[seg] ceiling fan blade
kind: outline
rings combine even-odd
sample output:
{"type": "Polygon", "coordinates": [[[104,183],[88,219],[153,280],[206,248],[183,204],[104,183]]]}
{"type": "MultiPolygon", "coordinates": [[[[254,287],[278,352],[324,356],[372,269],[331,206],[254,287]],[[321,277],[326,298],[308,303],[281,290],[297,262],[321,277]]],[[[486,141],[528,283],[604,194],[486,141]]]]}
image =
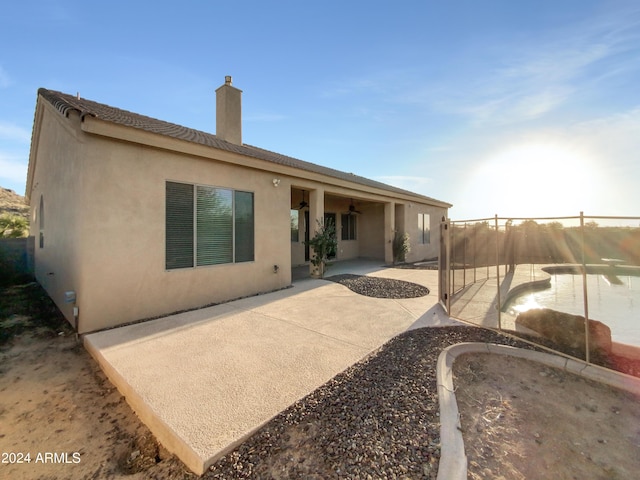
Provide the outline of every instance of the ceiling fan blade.
{"type": "Polygon", "coordinates": [[[302,201],[300,202],[298,210],[302,210],[304,208],[308,206],[308,204],[305,199],[305,190],[302,190],[302,201]]]}

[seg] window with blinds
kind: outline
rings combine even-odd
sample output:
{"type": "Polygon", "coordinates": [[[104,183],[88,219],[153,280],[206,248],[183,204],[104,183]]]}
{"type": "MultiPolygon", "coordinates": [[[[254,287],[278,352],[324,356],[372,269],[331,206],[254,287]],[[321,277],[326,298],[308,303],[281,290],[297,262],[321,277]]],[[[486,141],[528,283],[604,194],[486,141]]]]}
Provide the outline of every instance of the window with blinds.
{"type": "Polygon", "coordinates": [[[194,242],[194,214],[194,185],[166,182],[166,269],[193,267],[194,242]]]}
{"type": "Polygon", "coordinates": [[[199,186],[196,189],[196,244],[197,248],[196,259],[196,266],[233,263],[233,191],[199,186]]]}
{"type": "Polygon", "coordinates": [[[172,269],[250,261],[254,261],[254,212],[253,193],[213,187],[172,182],[166,182],[166,269],[172,269]]]}

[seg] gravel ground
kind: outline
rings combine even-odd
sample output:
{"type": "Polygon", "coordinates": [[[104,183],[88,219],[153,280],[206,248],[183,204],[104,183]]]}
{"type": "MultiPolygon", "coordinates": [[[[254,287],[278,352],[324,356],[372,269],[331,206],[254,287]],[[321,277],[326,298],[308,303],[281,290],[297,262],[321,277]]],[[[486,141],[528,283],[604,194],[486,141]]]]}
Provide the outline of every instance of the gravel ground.
{"type": "Polygon", "coordinates": [[[429,289],[421,285],[410,282],[400,280],[350,274],[342,274],[324,278],[325,280],[332,281],[343,285],[356,293],[371,297],[396,299],[420,297],[429,294],[429,289]]]}
{"type": "Polygon", "coordinates": [[[367,358],[338,375],[324,385],[282,412],[242,444],[213,465],[203,478],[212,479],[245,478],[317,479],[334,478],[436,478],[440,453],[439,414],[435,369],[438,356],[446,346],[467,341],[493,342],[528,347],[505,336],[489,331],[467,326],[455,327],[425,328],[406,332],[391,340],[367,358]]]}

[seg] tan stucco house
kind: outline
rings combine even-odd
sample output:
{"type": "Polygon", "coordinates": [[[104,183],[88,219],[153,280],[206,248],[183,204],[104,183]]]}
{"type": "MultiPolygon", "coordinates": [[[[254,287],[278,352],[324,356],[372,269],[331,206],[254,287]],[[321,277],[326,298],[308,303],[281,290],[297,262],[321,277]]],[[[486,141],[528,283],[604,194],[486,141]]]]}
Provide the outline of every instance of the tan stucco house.
{"type": "Polygon", "coordinates": [[[241,93],[226,76],[225,84],[216,90],[216,134],[198,131],[48,89],[38,91],[26,190],[31,209],[31,234],[34,238],[35,276],[80,334],[290,286],[292,267],[308,263],[310,253],[303,242],[314,233],[317,219],[331,218],[336,223],[338,244],[335,259],[374,258],[388,264],[393,261],[391,240],[395,231],[407,232],[412,240],[409,261],[438,257],[438,226],[450,204],[352,174],[313,164],[242,143],[241,93]]]}

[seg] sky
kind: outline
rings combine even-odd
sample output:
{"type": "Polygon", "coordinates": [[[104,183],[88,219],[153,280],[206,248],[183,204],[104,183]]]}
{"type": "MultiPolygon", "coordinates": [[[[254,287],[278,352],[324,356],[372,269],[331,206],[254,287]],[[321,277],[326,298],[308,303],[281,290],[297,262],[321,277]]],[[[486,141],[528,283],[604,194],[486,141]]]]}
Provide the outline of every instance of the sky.
{"type": "Polygon", "coordinates": [[[313,2],[272,0],[200,1],[23,1],[5,2],[0,9],[0,185],[24,195],[37,89],[41,86],[215,134],[215,89],[231,74],[235,86],[243,91],[243,142],[314,163],[361,175],[453,204],[448,215],[454,220],[501,216],[532,217],[587,215],[640,216],[640,2],[634,0],[476,0],[334,1],[313,2]]]}

